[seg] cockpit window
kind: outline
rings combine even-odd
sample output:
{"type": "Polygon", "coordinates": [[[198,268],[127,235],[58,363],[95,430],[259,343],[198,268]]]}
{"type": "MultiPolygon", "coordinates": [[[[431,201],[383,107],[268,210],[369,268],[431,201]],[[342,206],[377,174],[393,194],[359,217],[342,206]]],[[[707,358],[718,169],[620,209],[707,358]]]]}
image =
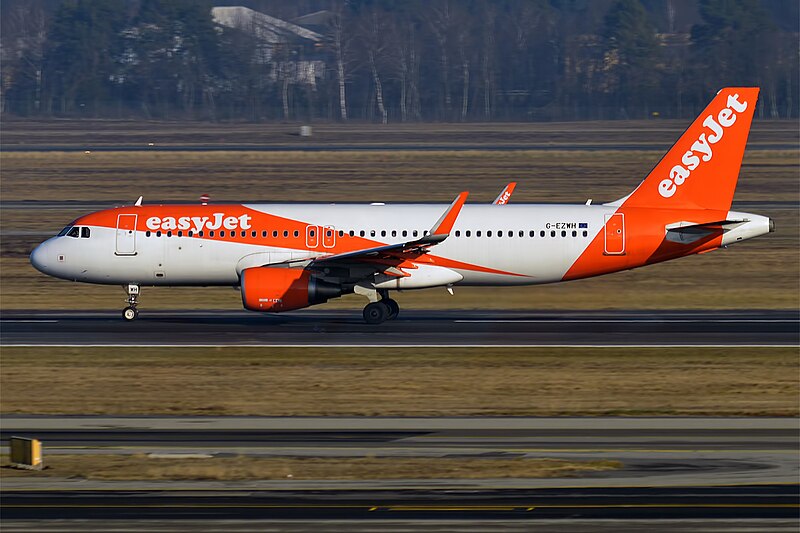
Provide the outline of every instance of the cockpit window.
{"type": "Polygon", "coordinates": [[[81,230],[81,238],[89,238],[90,236],[90,229],[87,227],[82,227],[81,230]]]}
{"type": "Polygon", "coordinates": [[[67,234],[72,228],[72,226],[67,226],[59,232],[57,236],[63,236],[67,234]]]}
{"type": "Polygon", "coordinates": [[[67,236],[77,238],[79,237],[79,227],[72,227],[67,234],[67,236]]]}

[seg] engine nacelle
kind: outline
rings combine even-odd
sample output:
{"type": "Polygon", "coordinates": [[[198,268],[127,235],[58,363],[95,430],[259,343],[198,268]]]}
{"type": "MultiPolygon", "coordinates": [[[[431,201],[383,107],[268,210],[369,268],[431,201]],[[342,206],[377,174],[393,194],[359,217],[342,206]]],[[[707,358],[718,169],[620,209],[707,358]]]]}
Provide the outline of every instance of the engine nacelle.
{"type": "Polygon", "coordinates": [[[329,299],[341,296],[342,290],[340,286],[317,278],[307,271],[302,269],[267,267],[245,268],[241,275],[241,292],[243,305],[247,310],[266,312],[280,312],[298,309],[325,302],[329,299]]]}

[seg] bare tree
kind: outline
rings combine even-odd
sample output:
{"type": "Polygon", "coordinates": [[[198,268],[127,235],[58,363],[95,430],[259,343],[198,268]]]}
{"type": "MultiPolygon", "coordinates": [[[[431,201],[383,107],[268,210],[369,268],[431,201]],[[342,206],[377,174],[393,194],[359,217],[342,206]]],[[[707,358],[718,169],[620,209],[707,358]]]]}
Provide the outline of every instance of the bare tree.
{"type": "Polygon", "coordinates": [[[346,85],[348,73],[347,71],[351,60],[351,44],[352,34],[346,26],[345,4],[341,0],[334,3],[329,22],[329,35],[334,54],[335,60],[336,75],[338,87],[340,118],[345,121],[348,119],[346,91],[346,85]]]}
{"type": "Polygon", "coordinates": [[[452,20],[449,0],[441,0],[431,6],[431,15],[428,19],[429,25],[438,45],[439,57],[439,68],[442,80],[442,88],[445,113],[449,120],[451,109],[451,99],[449,79],[449,75],[448,42],[452,24],[452,20]]]}
{"type": "Polygon", "coordinates": [[[28,3],[14,5],[3,24],[2,41],[2,60],[4,65],[2,69],[0,87],[4,96],[0,99],[0,111],[6,111],[6,94],[13,85],[31,87],[33,96],[32,111],[37,113],[41,110],[42,86],[42,76],[44,49],[47,36],[47,29],[48,21],[40,1],[33,1],[28,3]],[[20,83],[23,79],[27,83],[20,83]]]}
{"type": "Polygon", "coordinates": [[[361,24],[361,32],[363,37],[367,55],[367,59],[374,86],[376,103],[381,117],[381,122],[385,125],[388,121],[388,114],[384,103],[383,86],[378,68],[380,63],[382,63],[388,47],[387,38],[388,29],[385,21],[386,13],[380,13],[375,9],[371,9],[366,12],[361,24]]]}

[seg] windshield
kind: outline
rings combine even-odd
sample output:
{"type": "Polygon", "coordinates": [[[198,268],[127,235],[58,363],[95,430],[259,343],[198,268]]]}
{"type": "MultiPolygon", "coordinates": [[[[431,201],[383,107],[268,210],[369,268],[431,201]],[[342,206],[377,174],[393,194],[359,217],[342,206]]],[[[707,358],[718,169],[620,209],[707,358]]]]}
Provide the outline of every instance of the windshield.
{"type": "Polygon", "coordinates": [[[59,232],[57,236],[63,236],[67,234],[72,228],[72,226],[67,226],[59,232]]]}

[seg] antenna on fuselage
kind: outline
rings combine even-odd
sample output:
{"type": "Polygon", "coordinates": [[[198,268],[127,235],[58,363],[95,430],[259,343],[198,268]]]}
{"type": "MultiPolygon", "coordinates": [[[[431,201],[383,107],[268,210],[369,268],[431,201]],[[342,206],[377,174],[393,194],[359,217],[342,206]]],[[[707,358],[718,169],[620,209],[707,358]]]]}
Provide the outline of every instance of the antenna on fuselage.
{"type": "Polygon", "coordinates": [[[141,207],[143,199],[143,196],[140,196],[136,201],[134,205],[137,207],[141,207]]]}
{"type": "Polygon", "coordinates": [[[210,197],[208,194],[204,194],[200,196],[200,201],[201,205],[205,206],[208,205],[209,199],[210,201],[210,197]]]}

